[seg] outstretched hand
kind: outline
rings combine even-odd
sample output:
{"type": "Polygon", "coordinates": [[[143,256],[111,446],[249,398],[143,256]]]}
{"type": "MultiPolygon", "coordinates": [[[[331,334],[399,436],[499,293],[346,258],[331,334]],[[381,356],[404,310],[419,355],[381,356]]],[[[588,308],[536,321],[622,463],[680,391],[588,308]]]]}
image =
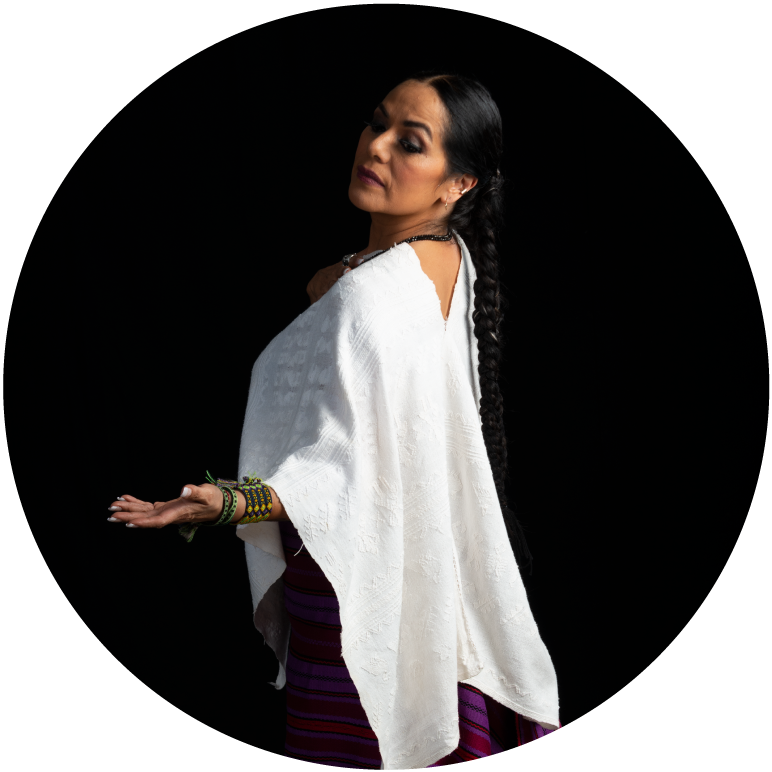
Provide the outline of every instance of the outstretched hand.
{"type": "Polygon", "coordinates": [[[111,521],[125,523],[126,527],[149,528],[159,528],[172,524],[216,522],[223,510],[223,494],[217,486],[208,483],[199,486],[190,484],[185,486],[178,498],[165,502],[161,501],[150,503],[126,494],[111,503],[109,509],[111,513],[111,521]]]}

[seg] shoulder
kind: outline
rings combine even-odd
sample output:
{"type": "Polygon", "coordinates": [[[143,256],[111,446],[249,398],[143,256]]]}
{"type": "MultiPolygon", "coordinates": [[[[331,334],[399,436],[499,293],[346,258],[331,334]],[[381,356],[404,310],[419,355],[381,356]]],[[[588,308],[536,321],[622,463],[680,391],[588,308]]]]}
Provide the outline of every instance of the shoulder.
{"type": "Polygon", "coordinates": [[[459,245],[453,241],[449,242],[439,242],[427,240],[413,243],[413,249],[425,274],[436,283],[442,283],[455,280],[462,258],[462,254],[459,245]]]}

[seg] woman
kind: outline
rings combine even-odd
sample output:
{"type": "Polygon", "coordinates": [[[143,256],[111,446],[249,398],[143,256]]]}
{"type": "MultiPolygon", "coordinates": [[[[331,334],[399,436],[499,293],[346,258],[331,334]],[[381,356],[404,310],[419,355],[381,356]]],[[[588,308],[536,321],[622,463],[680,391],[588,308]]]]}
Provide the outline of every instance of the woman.
{"type": "Polygon", "coordinates": [[[112,504],[113,521],[140,528],[178,524],[189,539],[199,524],[236,523],[246,551],[257,626],[281,661],[276,687],[288,684],[286,754],[322,764],[366,768],[419,768],[479,758],[542,736],[559,726],[556,674],[532,616],[511,544],[522,564],[530,556],[504,496],[506,460],[502,401],[497,382],[501,342],[496,232],[501,223],[501,118],[491,95],[478,82],[455,75],[421,73],[397,85],[378,106],[359,139],[349,189],[350,201],[372,215],[368,247],[317,273],[306,288],[313,304],[267,346],[255,363],[242,438],[239,474],[266,476],[261,493],[265,515],[254,518],[255,492],[233,481],[185,486],[177,500],[150,504],[127,495],[112,504]]]}

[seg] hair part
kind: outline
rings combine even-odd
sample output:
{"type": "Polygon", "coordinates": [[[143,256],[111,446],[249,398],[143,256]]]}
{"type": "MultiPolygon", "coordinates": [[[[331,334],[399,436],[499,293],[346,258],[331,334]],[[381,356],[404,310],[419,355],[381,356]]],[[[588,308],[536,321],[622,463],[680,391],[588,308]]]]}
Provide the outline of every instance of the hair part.
{"type": "Polygon", "coordinates": [[[499,170],[503,149],[502,123],[499,109],[488,90],[477,80],[452,73],[422,70],[406,79],[427,84],[434,88],[446,108],[446,125],[442,135],[442,142],[447,161],[446,176],[469,174],[477,178],[478,183],[457,200],[447,218],[446,225],[459,233],[468,247],[477,276],[474,286],[474,331],[478,344],[478,371],[481,391],[480,414],[483,436],[510,542],[518,565],[532,571],[532,558],[521,526],[512,508],[508,505],[505,489],[508,474],[507,447],[503,416],[504,407],[499,381],[503,347],[502,322],[506,302],[500,291],[500,260],[497,247],[497,235],[504,224],[503,189],[504,179],[499,170]]]}

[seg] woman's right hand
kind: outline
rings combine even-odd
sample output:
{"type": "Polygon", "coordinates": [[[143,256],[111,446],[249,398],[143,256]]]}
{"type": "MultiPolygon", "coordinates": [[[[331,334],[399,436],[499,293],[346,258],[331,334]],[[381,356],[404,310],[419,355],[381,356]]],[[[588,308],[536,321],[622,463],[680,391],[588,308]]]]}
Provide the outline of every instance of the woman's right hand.
{"type": "Polygon", "coordinates": [[[127,527],[148,528],[159,528],[173,524],[212,522],[218,520],[223,510],[223,494],[217,486],[207,483],[202,485],[185,485],[179,498],[164,502],[149,503],[127,494],[112,503],[110,507],[112,521],[125,523],[127,527]]]}
{"type": "Polygon", "coordinates": [[[334,284],[340,277],[363,262],[361,257],[356,257],[351,259],[348,267],[344,267],[341,260],[333,265],[318,270],[307,286],[307,291],[312,305],[321,298],[334,284]]]}

